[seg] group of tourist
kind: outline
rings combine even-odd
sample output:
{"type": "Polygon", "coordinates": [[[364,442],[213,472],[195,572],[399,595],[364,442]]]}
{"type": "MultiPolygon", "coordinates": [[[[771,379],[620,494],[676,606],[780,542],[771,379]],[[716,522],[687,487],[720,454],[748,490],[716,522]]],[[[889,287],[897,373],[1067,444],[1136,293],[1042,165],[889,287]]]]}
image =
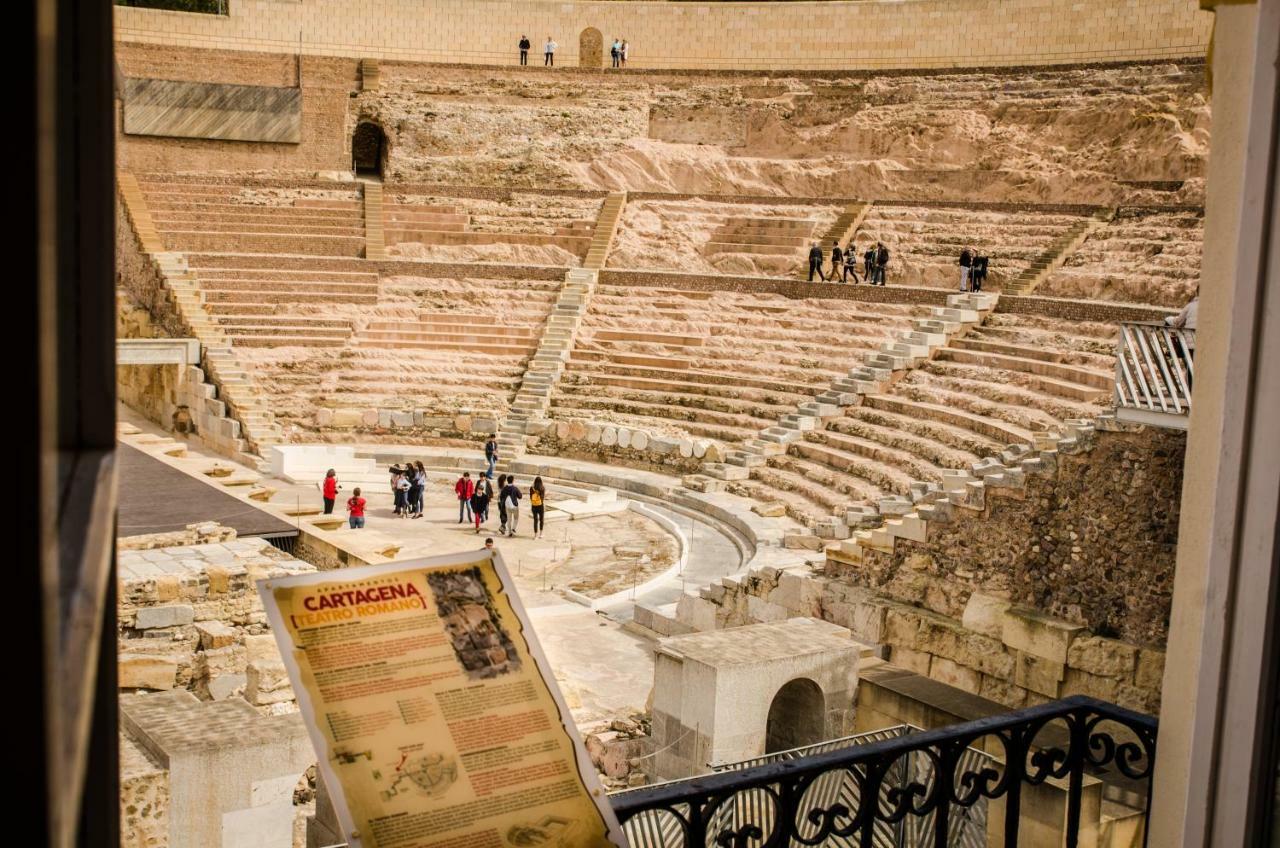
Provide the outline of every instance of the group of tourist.
{"type": "MultiPolygon", "coordinates": [[[[498,458],[496,436],[492,434],[484,447],[488,466],[473,480],[469,472],[464,472],[453,487],[459,506],[458,524],[473,523],[477,534],[488,520],[490,503],[497,497],[501,535],[514,537],[517,533],[520,505],[524,495],[517,484],[514,475],[499,475],[496,486],[493,482],[494,467],[498,458]]],[[[424,496],[427,480],[426,469],[421,461],[407,461],[390,467],[390,486],[393,499],[393,514],[400,518],[422,518],[424,509],[424,496]]],[[[543,536],[546,502],[546,489],[541,477],[536,477],[527,492],[533,524],[533,538],[537,539],[543,536]]],[[[367,503],[358,486],[347,501],[348,521],[351,529],[364,528],[367,503]]],[[[332,514],[340,486],[335,469],[329,469],[320,485],[325,515],[332,514]]]]}
{"type": "Polygon", "coordinates": [[[960,274],[960,292],[980,292],[987,276],[989,258],[983,255],[979,255],[972,247],[965,247],[962,251],[959,258],[960,274]]]}
{"type": "MultiPolygon", "coordinates": [[[[473,523],[477,535],[483,524],[489,520],[489,508],[496,495],[498,501],[499,519],[499,535],[513,537],[517,535],[520,513],[520,505],[523,495],[513,475],[500,474],[495,487],[492,481],[492,468],[487,472],[480,472],[474,481],[468,472],[464,472],[455,483],[454,490],[459,506],[458,524],[473,523]]],[[[543,536],[546,500],[546,491],[541,476],[535,478],[528,492],[529,501],[533,524],[533,538],[538,539],[543,536]]]]}
{"type": "MultiPolygon", "coordinates": [[[[628,42],[624,39],[615,38],[611,44],[610,53],[613,68],[622,68],[626,66],[629,50],[628,42]]],[[[559,46],[549,34],[544,45],[544,66],[554,67],[555,62],[555,54],[559,46]]],[[[532,45],[528,36],[522,34],[518,43],[519,57],[519,65],[528,66],[528,55],[532,45]]]]}
{"type": "MultiPolygon", "coordinates": [[[[857,248],[852,245],[847,249],[842,249],[838,241],[833,241],[830,253],[831,270],[829,278],[824,271],[824,253],[818,242],[814,242],[809,252],[809,270],[808,281],[812,283],[815,274],[824,282],[835,282],[839,276],[839,281],[847,283],[851,275],[855,284],[860,283],[857,268],[859,257],[857,248]]],[[[884,286],[886,282],[887,269],[890,259],[890,252],[881,242],[869,246],[862,256],[864,280],[869,284],[884,286]]]]}
{"type": "Polygon", "coordinates": [[[397,464],[390,467],[391,484],[394,506],[393,514],[400,518],[421,518],[423,514],[423,495],[426,483],[426,471],[421,461],[414,462],[406,461],[404,465],[397,464]]]}

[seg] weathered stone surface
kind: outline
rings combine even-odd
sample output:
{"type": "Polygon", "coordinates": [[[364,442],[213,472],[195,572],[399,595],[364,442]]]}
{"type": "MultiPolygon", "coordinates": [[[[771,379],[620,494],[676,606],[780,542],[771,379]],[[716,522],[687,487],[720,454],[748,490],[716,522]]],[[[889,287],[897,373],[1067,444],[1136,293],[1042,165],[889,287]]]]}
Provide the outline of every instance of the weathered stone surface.
{"type": "Polygon", "coordinates": [[[118,663],[118,687],[122,689],[135,689],[168,690],[174,687],[178,669],[177,662],[169,657],[156,655],[134,654],[127,654],[120,657],[118,663]]]}
{"type": "Polygon", "coordinates": [[[1139,651],[1136,667],[1134,682],[1138,688],[1159,693],[1161,689],[1165,664],[1165,652],[1152,648],[1144,648],[1139,651]]]}
{"type": "Polygon", "coordinates": [[[137,611],[134,625],[136,629],[142,630],[190,625],[194,619],[194,607],[184,604],[169,604],[142,608],[137,611]]]}
{"type": "Polygon", "coordinates": [[[283,662],[259,659],[249,663],[246,669],[245,699],[255,706],[261,706],[293,700],[294,696],[283,662]]]}
{"type": "Polygon", "coordinates": [[[753,503],[751,507],[752,512],[763,517],[781,517],[786,515],[786,505],[781,502],[775,501],[767,503],[753,503]]]}
{"type": "Polygon", "coordinates": [[[1066,668],[1064,664],[1058,663],[1028,653],[1019,653],[1016,657],[1014,680],[1016,685],[1049,698],[1059,698],[1061,689],[1061,683],[1065,676],[1066,668]]]}
{"type": "Polygon", "coordinates": [[[237,631],[219,620],[196,622],[195,628],[199,636],[201,648],[206,650],[225,647],[233,644],[237,641],[238,635],[237,631]]]}
{"type": "Polygon", "coordinates": [[[965,627],[983,635],[996,639],[1002,639],[1004,613],[1011,607],[1011,601],[976,592],[970,596],[961,619],[965,627]]]}
{"type": "Polygon", "coordinates": [[[929,675],[932,679],[965,691],[976,694],[980,691],[981,676],[979,672],[961,665],[943,657],[934,655],[930,665],[929,675]]]}
{"type": "Polygon", "coordinates": [[[1063,665],[1067,663],[1068,649],[1074,638],[1084,630],[1083,626],[1071,624],[1051,617],[1038,611],[1024,607],[1011,607],[1003,617],[1002,640],[1009,648],[1063,665]]]}
{"type": "Polygon", "coordinates": [[[903,647],[893,647],[890,652],[889,661],[894,665],[924,676],[928,676],[932,657],[927,653],[916,651],[903,647]]]}
{"type": "Polygon", "coordinates": [[[1132,679],[1137,662],[1138,650],[1135,646],[1114,640],[1096,636],[1081,636],[1072,641],[1067,654],[1067,666],[1097,676],[1120,679],[1132,679]]]}

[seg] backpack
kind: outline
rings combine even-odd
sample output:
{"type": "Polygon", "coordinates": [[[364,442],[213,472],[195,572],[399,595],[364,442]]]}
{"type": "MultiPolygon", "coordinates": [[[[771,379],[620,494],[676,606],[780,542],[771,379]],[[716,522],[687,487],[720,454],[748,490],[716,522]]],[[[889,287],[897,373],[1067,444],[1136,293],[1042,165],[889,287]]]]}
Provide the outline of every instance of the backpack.
{"type": "Polygon", "coordinates": [[[531,506],[541,506],[543,503],[543,498],[541,493],[540,493],[535,489],[530,491],[530,502],[531,506]]]}

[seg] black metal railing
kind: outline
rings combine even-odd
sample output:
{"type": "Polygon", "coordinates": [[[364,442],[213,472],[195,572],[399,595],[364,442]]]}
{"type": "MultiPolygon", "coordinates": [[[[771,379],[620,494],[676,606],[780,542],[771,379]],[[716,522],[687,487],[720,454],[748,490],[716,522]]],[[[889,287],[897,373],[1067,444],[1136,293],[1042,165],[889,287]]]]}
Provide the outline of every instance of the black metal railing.
{"type": "Polygon", "coordinates": [[[870,848],[907,845],[892,826],[909,820],[928,823],[928,833],[912,827],[910,845],[944,847],[956,844],[954,819],[967,816],[972,807],[999,799],[1003,807],[990,844],[1018,845],[1024,788],[1066,784],[1062,844],[1075,848],[1079,841],[1086,775],[1118,784],[1148,812],[1157,730],[1156,719],[1090,698],[1077,697],[952,726],[803,757],[624,792],[610,797],[616,813],[636,845],[646,843],[646,834],[661,833],[663,848],[788,848],[792,846],[843,845],[870,848]],[[974,758],[975,749],[990,755],[974,758]]]}

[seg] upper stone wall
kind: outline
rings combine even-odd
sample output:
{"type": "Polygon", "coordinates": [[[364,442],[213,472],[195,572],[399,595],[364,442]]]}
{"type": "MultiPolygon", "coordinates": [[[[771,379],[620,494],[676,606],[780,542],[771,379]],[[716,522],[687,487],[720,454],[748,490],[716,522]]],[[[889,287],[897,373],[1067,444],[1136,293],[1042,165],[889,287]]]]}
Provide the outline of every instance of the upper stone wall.
{"type": "Polygon", "coordinates": [[[283,3],[272,0],[236,0],[226,17],[115,6],[116,35],[121,40],[199,47],[404,60],[511,64],[521,32],[529,36],[536,55],[549,34],[559,43],[558,63],[579,66],[579,38],[590,27],[607,38],[627,38],[631,68],[802,69],[902,68],[1044,64],[1203,56],[1213,20],[1194,0],[928,0],[797,3],[517,2],[506,0],[309,0],[305,3],[283,3]]]}

